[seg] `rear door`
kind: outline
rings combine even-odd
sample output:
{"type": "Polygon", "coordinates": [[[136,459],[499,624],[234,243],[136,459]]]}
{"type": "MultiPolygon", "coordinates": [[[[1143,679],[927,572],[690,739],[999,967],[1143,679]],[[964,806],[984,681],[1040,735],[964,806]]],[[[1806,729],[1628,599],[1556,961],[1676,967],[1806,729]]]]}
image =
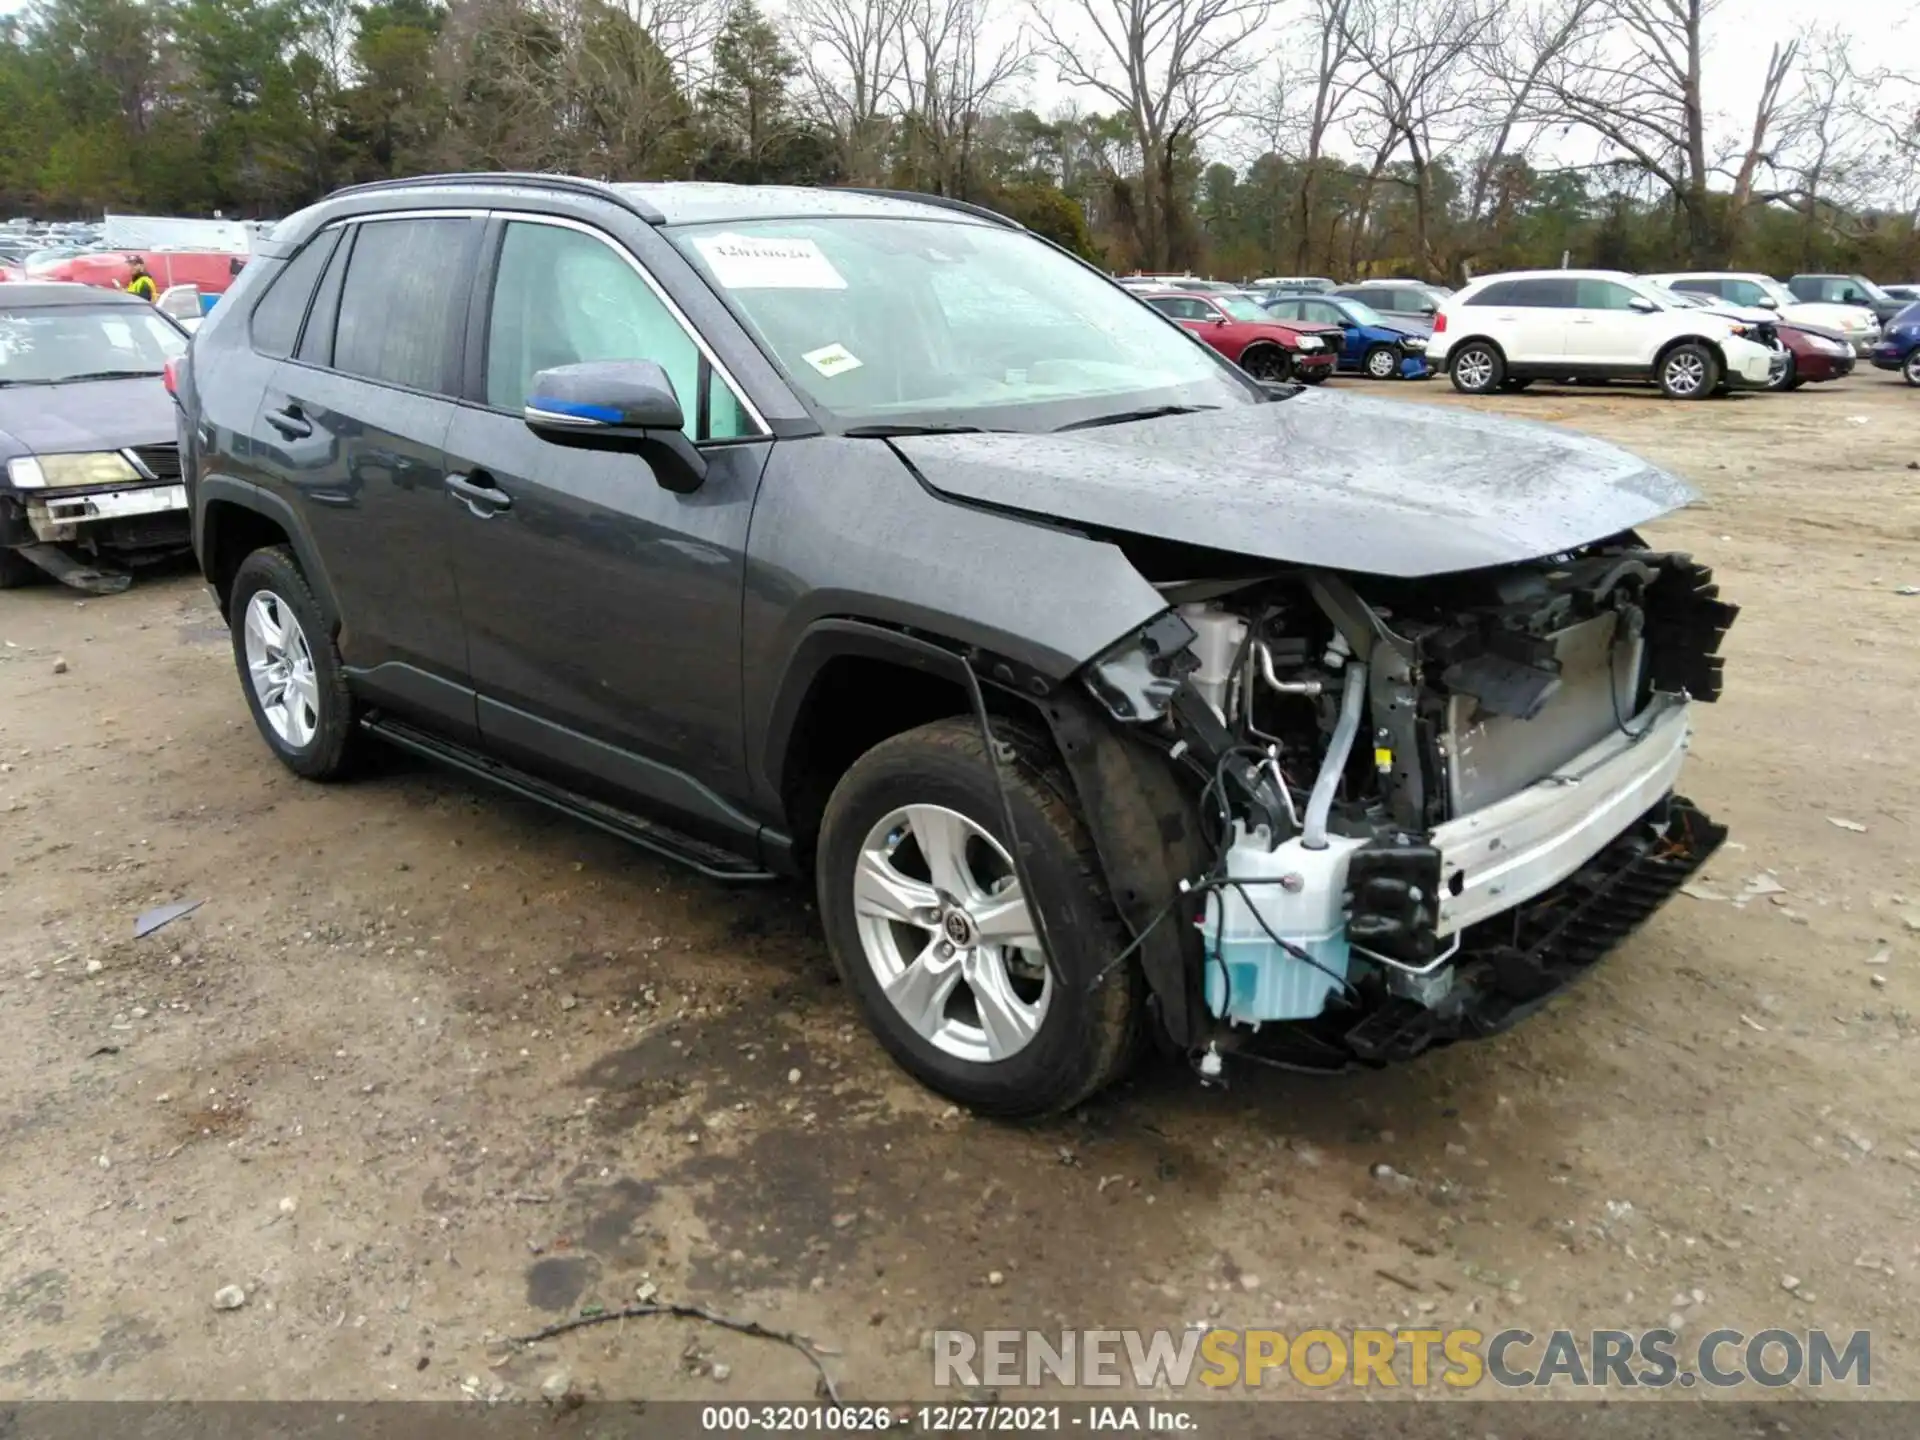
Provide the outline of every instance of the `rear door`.
{"type": "Polygon", "coordinates": [[[623,805],[673,810],[685,828],[744,849],[758,830],[722,798],[743,775],[740,632],[745,547],[756,487],[771,446],[765,424],[649,270],[617,239],[580,221],[517,214],[496,216],[488,229],[488,265],[469,325],[468,392],[445,443],[453,468],[466,484],[498,497],[475,506],[439,501],[454,531],[451,546],[467,624],[480,727],[487,748],[570,788],[623,805]],[[710,473],[696,494],[663,489],[643,457],[558,446],[535,435],[522,419],[534,373],[554,365],[617,359],[651,359],[665,367],[710,473]]]}
{"type": "Polygon", "coordinates": [[[448,533],[461,516],[446,492],[444,441],[453,416],[468,299],[482,225],[477,216],[435,212],[368,217],[347,225],[331,256],[292,355],[278,364],[261,403],[255,441],[267,450],[260,463],[276,472],[324,558],[342,613],[340,649],[355,684],[366,695],[460,740],[477,736],[464,624],[448,548],[448,533]]]}

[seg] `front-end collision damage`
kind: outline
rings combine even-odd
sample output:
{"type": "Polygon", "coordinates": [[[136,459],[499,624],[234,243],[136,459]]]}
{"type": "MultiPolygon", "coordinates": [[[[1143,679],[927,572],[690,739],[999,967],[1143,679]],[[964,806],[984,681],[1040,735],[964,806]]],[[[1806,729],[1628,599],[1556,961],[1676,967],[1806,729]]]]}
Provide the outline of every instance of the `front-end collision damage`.
{"type": "Polygon", "coordinates": [[[1720,693],[1719,643],[1738,611],[1719,599],[1709,571],[1684,555],[1646,551],[1628,536],[1541,560],[1451,575],[1394,580],[1296,568],[1249,578],[1156,581],[1170,608],[1093,659],[1041,704],[1076,784],[1111,887],[1168,1039],[1191,1056],[1230,1049],[1321,1069],[1394,1059],[1511,1023],[1581,972],[1669,896],[1725,836],[1673,789],[1689,738],[1688,704],[1720,693]]]}

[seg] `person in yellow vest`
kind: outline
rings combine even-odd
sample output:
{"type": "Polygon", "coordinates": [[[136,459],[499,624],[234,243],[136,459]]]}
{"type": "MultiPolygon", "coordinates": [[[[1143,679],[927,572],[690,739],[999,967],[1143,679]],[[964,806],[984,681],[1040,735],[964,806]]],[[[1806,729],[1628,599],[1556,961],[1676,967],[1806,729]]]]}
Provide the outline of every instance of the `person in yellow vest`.
{"type": "Polygon", "coordinates": [[[127,291],[151,303],[155,302],[157,295],[157,286],[139,257],[129,257],[131,268],[131,274],[126,287],[127,291]]]}

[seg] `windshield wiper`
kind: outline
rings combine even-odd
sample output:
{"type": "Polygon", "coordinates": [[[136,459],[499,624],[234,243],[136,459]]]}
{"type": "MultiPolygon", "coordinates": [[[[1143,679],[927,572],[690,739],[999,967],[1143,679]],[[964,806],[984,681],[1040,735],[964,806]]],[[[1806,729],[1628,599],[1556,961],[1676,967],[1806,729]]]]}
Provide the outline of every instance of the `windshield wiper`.
{"type": "Polygon", "coordinates": [[[844,436],[856,438],[883,438],[954,434],[988,433],[984,427],[961,424],[878,423],[850,427],[840,432],[844,436]]]}
{"type": "Polygon", "coordinates": [[[162,376],[163,372],[159,370],[135,370],[118,369],[82,373],[61,377],[58,381],[49,383],[66,383],[84,381],[125,378],[150,378],[162,376]]]}
{"type": "Polygon", "coordinates": [[[1058,427],[1058,431],[1067,431],[1104,426],[1169,416],[1217,410],[1219,406],[1209,405],[1186,405],[1172,404],[1110,414],[1073,422],[1058,427]]]}

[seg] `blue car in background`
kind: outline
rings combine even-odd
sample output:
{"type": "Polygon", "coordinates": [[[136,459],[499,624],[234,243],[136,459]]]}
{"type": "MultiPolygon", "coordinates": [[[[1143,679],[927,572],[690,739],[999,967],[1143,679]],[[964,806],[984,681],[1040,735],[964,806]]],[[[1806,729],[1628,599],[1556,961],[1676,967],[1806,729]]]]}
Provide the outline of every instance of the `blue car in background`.
{"type": "Polygon", "coordinates": [[[1909,385],[1920,387],[1920,302],[1907,306],[1888,322],[1879,340],[1868,353],[1875,368],[1900,372],[1909,385]]]}
{"type": "Polygon", "coordinates": [[[1360,373],[1374,379],[1425,379],[1431,374],[1425,357],[1427,337],[1389,321],[1362,302],[1346,298],[1275,291],[1263,297],[1264,307],[1278,319],[1340,326],[1344,338],[1337,360],[1337,370],[1360,373]]]}

